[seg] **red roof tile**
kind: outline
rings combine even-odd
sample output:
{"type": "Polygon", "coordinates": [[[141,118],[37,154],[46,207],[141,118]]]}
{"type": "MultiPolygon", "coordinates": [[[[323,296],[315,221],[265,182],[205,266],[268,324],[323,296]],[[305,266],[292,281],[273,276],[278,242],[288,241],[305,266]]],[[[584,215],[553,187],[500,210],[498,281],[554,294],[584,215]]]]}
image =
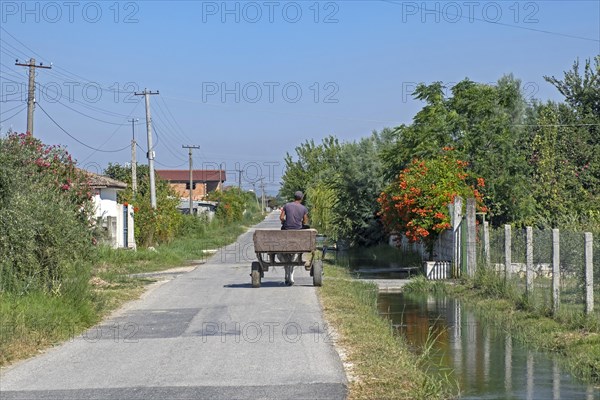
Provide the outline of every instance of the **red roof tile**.
{"type": "MultiPolygon", "coordinates": [[[[213,181],[218,182],[220,179],[223,183],[226,179],[226,170],[192,170],[192,179],[195,181],[213,181]]],[[[161,178],[167,181],[174,182],[189,182],[189,170],[155,170],[156,174],[161,178]]]]}

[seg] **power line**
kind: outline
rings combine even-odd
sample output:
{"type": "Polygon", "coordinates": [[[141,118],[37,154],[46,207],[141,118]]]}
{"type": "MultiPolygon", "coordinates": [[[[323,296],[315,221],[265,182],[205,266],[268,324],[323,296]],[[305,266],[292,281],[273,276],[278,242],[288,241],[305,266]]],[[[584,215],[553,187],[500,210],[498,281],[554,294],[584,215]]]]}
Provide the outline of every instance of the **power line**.
{"type": "MultiPolygon", "coordinates": [[[[122,128],[122,126],[118,126],[101,145],[102,146],[103,146],[110,141],[115,134],[122,128]]],[[[128,117],[132,115],[135,111],[139,105],[138,101],[132,110],[129,114],[128,117]]],[[[90,158],[91,156],[95,154],[95,151],[91,153],[80,162],[83,162],[90,158]]]]}
{"type": "Polygon", "coordinates": [[[186,164],[186,162],[181,163],[183,164],[176,165],[174,166],[165,164],[155,160],[155,163],[163,167],[168,168],[174,169],[179,168],[186,164]]]}
{"type": "MultiPolygon", "coordinates": [[[[457,14],[445,12],[446,15],[454,17],[461,19],[468,19],[491,24],[504,26],[514,28],[542,33],[576,39],[596,42],[600,42],[600,40],[591,38],[584,37],[568,34],[539,29],[523,26],[487,20],[482,18],[478,18],[470,15],[468,17],[461,14],[457,14]]],[[[416,1],[415,3],[411,3],[411,5],[420,10],[440,14],[440,15],[445,14],[440,10],[435,10],[425,9],[417,5],[416,1]]],[[[394,5],[401,6],[405,5],[402,3],[397,3],[393,1],[389,0],[380,0],[380,1],[394,5]]]]}
{"type": "Polygon", "coordinates": [[[1,111],[0,110],[0,114],[8,113],[9,112],[15,109],[23,106],[24,105],[20,104],[16,106],[7,110],[1,111]]]}
{"type": "Polygon", "coordinates": [[[7,118],[3,120],[0,120],[0,123],[2,123],[16,116],[26,109],[27,107],[25,104],[21,109],[14,114],[7,118]]]}
{"type": "Polygon", "coordinates": [[[93,147],[81,141],[67,131],[56,121],[48,114],[42,106],[38,102],[38,105],[45,115],[62,131],[78,143],[88,148],[98,152],[111,153],[117,153],[129,148],[129,145],[126,146],[120,149],[112,150],[105,150],[93,147]]]}

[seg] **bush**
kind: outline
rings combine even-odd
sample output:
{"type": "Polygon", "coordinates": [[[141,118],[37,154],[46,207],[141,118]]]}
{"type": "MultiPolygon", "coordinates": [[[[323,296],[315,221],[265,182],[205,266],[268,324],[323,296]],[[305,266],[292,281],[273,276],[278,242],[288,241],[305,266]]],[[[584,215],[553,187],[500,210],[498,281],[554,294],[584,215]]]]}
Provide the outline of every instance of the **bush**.
{"type": "Polygon", "coordinates": [[[174,239],[180,229],[183,217],[177,209],[180,200],[168,183],[155,175],[156,191],[156,209],[151,208],[149,180],[149,167],[145,165],[137,165],[137,171],[138,193],[133,193],[131,186],[131,167],[127,167],[110,163],[104,173],[111,178],[119,180],[128,184],[128,188],[118,193],[118,202],[134,205],[135,237],[137,245],[143,247],[153,246],[159,244],[168,243],[174,239]]]}
{"type": "Polygon", "coordinates": [[[12,134],[0,139],[0,292],[14,292],[21,293],[39,290],[49,293],[60,294],[87,287],[88,265],[87,261],[92,248],[92,235],[89,224],[92,208],[90,188],[85,171],[78,170],[68,153],[63,148],[45,145],[28,134],[12,134]]]}
{"type": "Polygon", "coordinates": [[[225,190],[211,193],[210,195],[210,199],[219,203],[215,214],[215,216],[218,220],[227,224],[235,222],[241,222],[244,218],[244,212],[251,213],[257,209],[255,202],[254,194],[241,191],[240,188],[230,187],[225,190]]]}

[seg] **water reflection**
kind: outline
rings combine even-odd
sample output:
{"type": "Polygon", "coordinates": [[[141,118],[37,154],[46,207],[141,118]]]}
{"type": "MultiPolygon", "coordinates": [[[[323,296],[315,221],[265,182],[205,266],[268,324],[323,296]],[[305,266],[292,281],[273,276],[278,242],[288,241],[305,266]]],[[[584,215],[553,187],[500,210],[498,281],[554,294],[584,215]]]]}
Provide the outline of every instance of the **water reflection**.
{"type": "Polygon", "coordinates": [[[379,298],[379,309],[418,352],[432,337],[436,339],[433,345],[433,361],[445,372],[451,369],[459,383],[463,399],[600,399],[600,391],[592,386],[575,381],[569,374],[562,370],[559,362],[551,355],[528,350],[522,346],[507,333],[484,324],[470,311],[457,300],[441,297],[428,296],[422,297],[399,294],[382,294],[379,298]]]}

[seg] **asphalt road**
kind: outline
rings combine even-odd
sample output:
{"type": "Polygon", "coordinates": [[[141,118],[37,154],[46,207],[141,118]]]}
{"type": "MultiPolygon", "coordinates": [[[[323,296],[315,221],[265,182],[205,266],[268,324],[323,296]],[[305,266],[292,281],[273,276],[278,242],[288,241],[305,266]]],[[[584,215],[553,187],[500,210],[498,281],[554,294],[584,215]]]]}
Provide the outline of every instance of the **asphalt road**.
{"type": "MultiPolygon", "coordinates": [[[[267,271],[261,288],[253,289],[250,285],[250,264],[255,258],[252,243],[252,230],[240,237],[236,243],[220,250],[205,264],[153,289],[141,299],[131,303],[97,327],[39,356],[17,364],[0,373],[0,399],[302,399],[344,399],[347,394],[347,383],[342,364],[328,335],[311,277],[306,271],[296,268],[295,285],[289,288],[283,284],[283,268],[267,271]]],[[[276,214],[271,214],[258,228],[271,228],[279,226],[276,214]]]]}

